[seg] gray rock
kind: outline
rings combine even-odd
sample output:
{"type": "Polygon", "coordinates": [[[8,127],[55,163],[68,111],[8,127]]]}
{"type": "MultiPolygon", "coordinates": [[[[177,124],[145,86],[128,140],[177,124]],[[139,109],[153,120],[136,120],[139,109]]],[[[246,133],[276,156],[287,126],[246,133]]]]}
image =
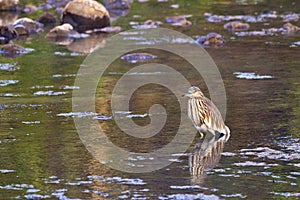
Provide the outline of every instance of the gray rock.
{"type": "Polygon", "coordinates": [[[214,32],[211,32],[204,36],[202,36],[198,39],[197,40],[196,42],[201,45],[206,47],[211,46],[219,46],[224,44],[225,42],[225,41],[222,35],[219,34],[214,32]]]}
{"type": "Polygon", "coordinates": [[[0,33],[1,43],[5,43],[4,44],[9,42],[11,40],[17,37],[18,35],[16,30],[15,29],[8,26],[0,26],[0,33]]]}
{"type": "Polygon", "coordinates": [[[55,27],[48,32],[45,37],[48,38],[57,38],[68,37],[72,34],[74,34],[78,32],[74,31],[72,25],[65,23],[65,24],[58,26],[55,27]]]}
{"type": "Polygon", "coordinates": [[[43,13],[40,17],[39,17],[37,21],[43,24],[53,24],[57,22],[55,21],[57,21],[55,17],[52,13],[48,12],[43,13]]]}
{"type": "Polygon", "coordinates": [[[20,46],[10,43],[8,44],[3,45],[1,49],[0,48],[0,52],[4,57],[13,58],[14,58],[22,54],[26,51],[26,49],[20,46]]]}
{"type": "Polygon", "coordinates": [[[238,21],[231,21],[233,22],[229,22],[224,25],[224,28],[230,31],[234,31],[232,32],[239,31],[245,31],[249,29],[250,25],[247,23],[242,22],[238,21]]]}
{"type": "Polygon", "coordinates": [[[71,24],[74,28],[76,30],[81,32],[86,30],[98,28],[102,28],[110,25],[110,17],[108,12],[104,6],[96,1],[92,0],[74,0],[70,2],[65,6],[64,11],[62,15],[62,23],[67,23],[71,24]]]}
{"type": "Polygon", "coordinates": [[[47,0],[46,2],[51,5],[53,5],[51,6],[57,8],[60,7],[64,7],[72,0],[47,0]]]}
{"type": "Polygon", "coordinates": [[[42,30],[43,24],[40,23],[29,18],[21,18],[17,20],[13,23],[13,26],[17,31],[19,35],[28,35],[40,32],[42,30]]]}
{"type": "Polygon", "coordinates": [[[130,10],[132,1],[130,0],[104,0],[103,2],[107,10],[108,10],[111,17],[116,18],[122,16],[124,16],[128,14],[130,10]]]}
{"type": "Polygon", "coordinates": [[[26,5],[25,6],[23,9],[23,12],[28,13],[33,13],[37,11],[39,9],[35,6],[30,4],[26,5]]]}

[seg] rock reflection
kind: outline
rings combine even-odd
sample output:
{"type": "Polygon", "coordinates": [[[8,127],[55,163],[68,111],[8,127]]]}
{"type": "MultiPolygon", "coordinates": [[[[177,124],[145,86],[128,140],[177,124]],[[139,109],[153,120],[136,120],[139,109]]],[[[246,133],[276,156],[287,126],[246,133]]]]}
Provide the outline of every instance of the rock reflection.
{"type": "Polygon", "coordinates": [[[68,50],[79,53],[90,53],[94,51],[99,48],[101,48],[105,46],[105,42],[108,35],[109,34],[100,33],[96,33],[98,34],[92,34],[88,37],[87,38],[83,38],[75,39],[72,43],[67,46],[68,50]]]}
{"type": "Polygon", "coordinates": [[[0,26],[10,25],[14,23],[14,21],[16,21],[19,15],[19,13],[15,12],[0,12],[0,26]]]}
{"type": "Polygon", "coordinates": [[[199,185],[203,183],[206,176],[206,171],[210,169],[213,169],[218,163],[221,157],[221,154],[223,151],[226,140],[226,136],[225,138],[224,135],[217,133],[219,134],[214,135],[210,134],[206,134],[204,140],[202,140],[196,143],[194,148],[192,152],[189,156],[189,166],[191,178],[191,183],[194,184],[199,184],[199,185]]]}
{"type": "Polygon", "coordinates": [[[59,45],[63,45],[67,46],[67,50],[78,53],[82,53],[86,54],[91,53],[98,48],[104,47],[105,46],[105,42],[108,35],[107,33],[93,33],[86,37],[81,37],[80,33],[78,36],[80,37],[72,37],[74,36],[68,37],[60,37],[46,38],[50,41],[54,43],[59,45]]]}

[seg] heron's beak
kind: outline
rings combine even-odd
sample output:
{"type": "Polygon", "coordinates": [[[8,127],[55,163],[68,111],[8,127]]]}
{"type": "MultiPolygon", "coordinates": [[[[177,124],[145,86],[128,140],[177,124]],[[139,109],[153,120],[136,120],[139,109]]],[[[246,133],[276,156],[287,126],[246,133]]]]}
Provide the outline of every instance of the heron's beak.
{"type": "Polygon", "coordinates": [[[188,92],[182,94],[182,97],[187,97],[185,96],[189,97],[192,93],[190,91],[186,91],[188,92]]]}

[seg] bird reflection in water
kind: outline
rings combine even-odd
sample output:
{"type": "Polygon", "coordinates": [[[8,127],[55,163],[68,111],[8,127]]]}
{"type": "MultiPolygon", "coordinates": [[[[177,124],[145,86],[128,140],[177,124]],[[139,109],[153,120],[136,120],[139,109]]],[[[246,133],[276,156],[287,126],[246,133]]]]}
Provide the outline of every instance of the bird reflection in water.
{"type": "Polygon", "coordinates": [[[189,166],[191,178],[191,183],[194,184],[199,184],[199,185],[203,183],[206,176],[206,171],[213,169],[218,163],[219,162],[221,157],[221,153],[223,152],[224,146],[226,142],[229,138],[225,137],[225,135],[221,133],[217,132],[216,133],[215,135],[211,134],[206,134],[204,140],[200,140],[196,143],[192,152],[189,156],[189,166]]]}

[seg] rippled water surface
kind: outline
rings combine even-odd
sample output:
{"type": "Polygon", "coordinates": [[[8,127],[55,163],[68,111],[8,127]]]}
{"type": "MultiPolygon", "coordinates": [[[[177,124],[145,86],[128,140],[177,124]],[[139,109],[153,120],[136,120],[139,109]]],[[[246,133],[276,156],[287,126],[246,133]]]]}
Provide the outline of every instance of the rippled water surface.
{"type": "MultiPolygon", "coordinates": [[[[158,26],[174,29],[196,39],[211,32],[216,32],[222,35],[226,41],[224,45],[205,48],[218,66],[225,85],[227,98],[226,124],[231,128],[231,138],[225,143],[215,138],[204,137],[201,141],[198,134],[186,153],[178,155],[177,152],[167,158],[172,164],[154,172],[138,174],[127,173],[109,168],[106,164],[95,159],[85,147],[79,137],[73,119],[90,119],[97,121],[113,143],[132,152],[148,152],[162,147],[172,140],[177,131],[180,120],[179,104],[174,94],[164,87],[154,84],[145,85],[134,93],[129,106],[130,112],[121,110],[112,114],[110,107],[110,95],[118,79],[141,62],[129,62],[120,58],[114,61],[104,74],[98,85],[96,95],[96,112],[76,112],[72,110],[72,92],[81,89],[73,84],[78,70],[86,56],[86,48],[91,49],[104,46],[109,35],[99,35],[78,39],[70,45],[66,46],[54,44],[44,38],[45,32],[15,43],[35,50],[29,53],[13,59],[0,57],[0,199],[288,199],[300,199],[300,110],[299,51],[300,33],[287,34],[280,32],[270,35],[240,36],[222,28],[227,21],[214,22],[209,16],[249,16],[245,19],[250,25],[249,31],[260,31],[264,29],[283,27],[283,16],[292,13],[300,14],[300,5],[298,1],[239,0],[217,1],[172,1],[162,2],[150,1],[146,2],[134,1],[129,14],[112,22],[128,31],[132,24],[141,23],[149,19],[163,22],[158,26]],[[165,126],[159,134],[152,138],[138,139],[127,135],[118,129],[114,121],[115,116],[125,121],[131,119],[138,125],[146,125],[151,122],[150,117],[161,116],[165,113],[155,113],[149,116],[149,108],[154,104],[164,105],[168,114],[165,126]],[[191,15],[187,19],[192,22],[191,26],[183,27],[175,26],[165,23],[165,18],[173,15],[191,15]],[[200,147],[201,143],[206,147],[203,151],[200,147]]],[[[167,52],[149,49],[142,51],[153,56],[141,64],[154,62],[167,64],[186,76],[191,84],[200,86],[207,97],[208,90],[201,76],[196,73],[189,64],[167,52]]],[[[147,158],[133,154],[127,158],[125,163],[134,166],[147,158]]],[[[164,71],[132,73],[129,76],[162,76],[164,71]]],[[[140,37],[124,35],[129,39],[144,42],[140,37]]],[[[290,22],[300,27],[300,20],[290,22]]],[[[177,37],[176,43],[186,43],[177,37]]]]}

